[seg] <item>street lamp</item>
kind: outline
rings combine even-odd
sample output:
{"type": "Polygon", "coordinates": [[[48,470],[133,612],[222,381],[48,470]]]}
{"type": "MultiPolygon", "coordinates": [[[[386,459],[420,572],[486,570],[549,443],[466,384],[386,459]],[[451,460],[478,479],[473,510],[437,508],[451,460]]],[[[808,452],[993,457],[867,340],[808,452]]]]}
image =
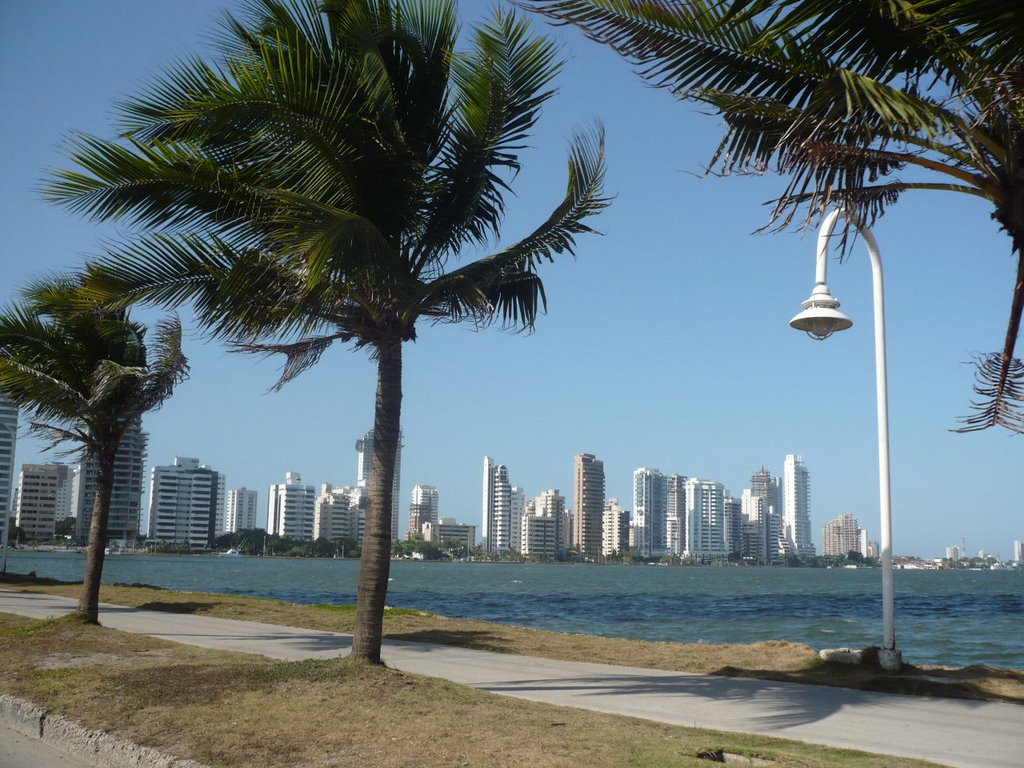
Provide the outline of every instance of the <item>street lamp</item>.
{"type": "Polygon", "coordinates": [[[871,261],[872,269],[875,339],[877,418],[881,531],[883,625],[883,644],[879,654],[879,663],[883,670],[894,672],[899,671],[902,661],[901,652],[896,649],[895,638],[891,532],[891,506],[887,382],[884,306],[883,273],[880,254],[874,237],[869,227],[839,209],[824,217],[818,237],[815,286],[809,299],[803,302],[804,309],[789,322],[792,327],[806,332],[815,339],[825,339],[836,331],[844,330],[852,326],[852,321],[838,309],[840,303],[830,294],[827,284],[828,243],[840,214],[853,225],[864,239],[871,261]]]}

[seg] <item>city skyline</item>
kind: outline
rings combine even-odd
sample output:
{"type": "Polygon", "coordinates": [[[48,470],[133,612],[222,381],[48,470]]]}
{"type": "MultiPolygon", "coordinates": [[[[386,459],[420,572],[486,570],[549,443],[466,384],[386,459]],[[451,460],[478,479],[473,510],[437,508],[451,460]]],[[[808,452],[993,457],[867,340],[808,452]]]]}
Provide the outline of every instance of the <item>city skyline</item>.
{"type": "MultiPolygon", "coordinates": [[[[574,454],[590,451],[605,463],[608,498],[631,499],[632,470],[645,465],[718,480],[738,495],[760,459],[799,453],[814,471],[812,531],[848,511],[877,532],[878,498],[870,280],[862,242],[854,242],[848,260],[830,267],[830,287],[856,325],[826,342],[816,344],[787,326],[813,283],[814,232],[753,235],[768,219],[763,203],[780,192],[780,178],[704,178],[704,167],[722,133],[716,119],[642,84],[617,56],[570,30],[551,29],[531,19],[535,29],[555,37],[567,62],[524,158],[504,224],[504,243],[532,229],[564,192],[565,152],[570,132],[600,118],[607,133],[608,191],[617,199],[593,224],[604,235],[579,239],[579,256],[542,267],[549,308],[532,335],[421,325],[416,343],[406,345],[400,532],[414,483],[432,483],[442,491],[442,513],[479,521],[479,458],[493,455],[510,466],[514,483],[532,492],[555,486],[571,499],[574,454]]],[[[973,353],[990,351],[1004,336],[1006,287],[1013,272],[1008,242],[981,201],[940,194],[908,194],[873,227],[886,267],[889,327],[894,553],[937,556],[959,539],[1004,557],[1024,534],[1018,477],[1024,462],[1024,439],[999,430],[962,436],[949,431],[970,409],[973,353]]],[[[112,137],[114,104],[139,91],[169,64],[193,51],[203,55],[218,13],[234,3],[186,0],[170,5],[85,0],[65,7],[34,3],[5,6],[0,83],[14,119],[0,126],[5,145],[19,148],[0,158],[4,178],[0,302],[14,301],[19,288],[44,274],[75,267],[131,231],[113,225],[97,226],[42,201],[39,190],[50,169],[67,166],[59,147],[77,131],[112,137]]],[[[281,391],[269,394],[281,362],[233,354],[217,343],[203,343],[190,329],[184,342],[193,372],[161,410],[146,417],[151,464],[199,455],[224,472],[230,485],[260,491],[292,468],[317,481],[351,481],[351,444],[371,422],[376,379],[366,355],[337,349],[281,391]]],[[[17,463],[47,463],[56,457],[23,438],[17,463]]],[[[466,26],[485,14],[480,4],[462,3],[466,26]]],[[[159,314],[145,309],[137,317],[151,322],[159,314]]]]}

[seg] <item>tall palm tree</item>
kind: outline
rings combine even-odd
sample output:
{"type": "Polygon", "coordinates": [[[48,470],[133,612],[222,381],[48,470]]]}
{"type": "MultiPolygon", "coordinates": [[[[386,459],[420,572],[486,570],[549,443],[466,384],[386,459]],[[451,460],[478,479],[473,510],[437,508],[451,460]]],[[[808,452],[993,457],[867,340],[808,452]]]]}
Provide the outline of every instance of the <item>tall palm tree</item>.
{"type": "Polygon", "coordinates": [[[248,0],[243,18],[225,17],[216,64],[187,60],[122,108],[125,132],[122,142],[83,137],[70,153],[79,170],[60,172],[49,188],[50,197],[94,218],[122,218],[144,229],[138,240],[113,250],[91,269],[94,295],[123,302],[145,301],[174,306],[191,300],[200,326],[244,350],[286,355],[279,387],[309,367],[336,341],[369,351],[378,372],[369,499],[361,561],[353,655],[379,664],[390,557],[392,482],[400,428],[403,344],[415,340],[418,322],[492,324],[529,329],[547,304],[537,267],[557,254],[573,252],[575,235],[591,231],[582,221],[605,207],[603,140],[599,129],[575,138],[570,149],[567,191],[549,218],[524,239],[471,262],[457,263],[464,248],[487,248],[498,234],[511,177],[519,170],[519,157],[559,67],[552,42],[531,35],[525,22],[500,10],[473,32],[467,50],[456,50],[459,23],[451,0],[248,0]]]}
{"type": "Polygon", "coordinates": [[[981,197],[992,203],[992,218],[1009,234],[1018,263],[1002,351],[978,358],[975,413],[962,420],[964,432],[998,425],[1024,433],[1024,364],[1014,356],[1024,304],[1024,3],[983,0],[515,0],[516,4],[540,12],[559,24],[575,24],[590,38],[610,46],[633,64],[641,78],[682,98],[712,106],[728,126],[710,166],[727,173],[761,172],[770,168],[790,178],[772,213],[770,225],[786,226],[801,209],[806,226],[836,203],[868,225],[907,190],[951,191],[981,197]]]}
{"type": "Polygon", "coordinates": [[[65,452],[97,461],[97,482],[89,536],[85,574],[78,610],[89,623],[98,623],[98,604],[116,455],[124,434],[145,412],[158,408],[187,375],[188,366],[181,349],[181,324],[175,319],[157,323],[151,344],[146,345],[147,326],[131,321],[126,310],[104,309],[85,300],[74,280],[60,279],[39,283],[24,292],[24,301],[0,310],[0,392],[30,414],[30,431],[49,441],[52,447],[71,443],[65,452]]]}

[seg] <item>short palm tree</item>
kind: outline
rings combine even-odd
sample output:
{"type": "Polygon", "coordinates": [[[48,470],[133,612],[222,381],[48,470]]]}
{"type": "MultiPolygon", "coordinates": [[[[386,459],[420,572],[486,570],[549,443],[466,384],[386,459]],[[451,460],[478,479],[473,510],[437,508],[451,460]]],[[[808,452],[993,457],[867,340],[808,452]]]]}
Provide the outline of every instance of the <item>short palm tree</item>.
{"type": "Polygon", "coordinates": [[[676,97],[709,105],[726,121],[726,133],[711,164],[724,172],[761,172],[770,168],[790,178],[772,213],[772,225],[786,226],[800,208],[808,225],[833,203],[869,224],[907,190],[953,191],[984,198],[992,204],[992,218],[1009,234],[1017,259],[1008,326],[1001,351],[979,357],[976,412],[963,420],[965,431],[998,425],[1024,433],[1024,364],[1014,356],[1024,304],[1024,3],[974,0],[515,0],[516,4],[544,14],[557,23],[577,25],[588,37],[610,46],[636,66],[638,74],[649,83],[670,90],[676,97]]]}
{"type": "Polygon", "coordinates": [[[49,188],[50,197],[94,218],[124,218],[146,230],[138,240],[111,252],[92,269],[92,289],[107,300],[177,305],[191,300],[201,327],[245,350],[287,356],[279,387],[310,366],[336,341],[370,351],[378,370],[369,500],[362,551],[353,656],[379,664],[389,566],[391,490],[400,428],[403,344],[415,340],[417,323],[471,322],[531,329],[546,300],[537,267],[557,254],[573,252],[575,235],[591,231],[582,221],[603,208],[603,141],[598,129],[575,139],[570,150],[567,191],[549,218],[524,239],[473,261],[457,263],[463,249],[484,249],[498,236],[508,184],[559,66],[551,41],[531,36],[525,22],[500,10],[473,32],[467,51],[456,50],[459,23],[451,0],[248,0],[243,18],[227,17],[220,39],[220,59],[214,66],[194,59],[181,64],[124,108],[124,141],[81,138],[71,155],[79,170],[61,172],[49,188]]]}
{"type": "Polygon", "coordinates": [[[144,413],[159,407],[188,373],[187,362],[181,351],[181,327],[176,319],[157,324],[152,342],[146,346],[147,326],[131,321],[126,311],[90,306],[73,280],[58,280],[38,284],[25,291],[24,301],[0,310],[0,392],[30,414],[30,431],[50,441],[52,447],[68,445],[64,452],[97,462],[97,484],[88,543],[85,576],[78,609],[89,623],[98,623],[98,603],[116,455],[126,430],[138,421],[144,413]]]}

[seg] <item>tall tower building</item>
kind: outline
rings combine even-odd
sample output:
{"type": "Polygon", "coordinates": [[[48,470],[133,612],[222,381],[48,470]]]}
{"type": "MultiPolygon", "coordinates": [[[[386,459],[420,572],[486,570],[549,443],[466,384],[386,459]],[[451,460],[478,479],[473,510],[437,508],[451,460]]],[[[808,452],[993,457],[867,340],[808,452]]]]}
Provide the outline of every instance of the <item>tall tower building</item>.
{"type": "Polygon", "coordinates": [[[686,487],[687,477],[679,474],[670,474],[666,480],[666,498],[667,520],[675,519],[676,523],[672,526],[666,525],[667,537],[667,549],[676,555],[681,555],[686,549],[686,487]]]}
{"type": "Polygon", "coordinates": [[[418,484],[413,487],[410,506],[410,522],[409,529],[411,533],[421,534],[423,523],[437,523],[439,518],[439,493],[436,486],[418,484]]]}
{"type": "Polygon", "coordinates": [[[726,558],[724,507],[724,486],[720,483],[691,478],[686,483],[687,503],[687,545],[684,554],[703,562],[726,558]]]}
{"type": "Polygon", "coordinates": [[[602,529],[602,555],[606,557],[621,554],[629,547],[629,513],[620,506],[617,498],[612,498],[606,503],[603,514],[602,529]]]}
{"type": "Polygon", "coordinates": [[[633,522],[636,529],[637,546],[643,556],[663,554],[668,548],[666,520],[668,515],[667,496],[667,479],[659,470],[642,467],[633,472],[633,522]]]}
{"type": "Polygon", "coordinates": [[[803,557],[813,557],[816,552],[812,537],[810,517],[810,500],[809,473],[800,455],[788,454],[785,459],[784,472],[785,505],[784,510],[784,522],[788,536],[797,555],[803,557]]]}
{"type": "MultiPolygon", "coordinates": [[[[525,490],[521,487],[513,485],[510,488],[510,549],[521,552],[521,539],[518,534],[523,524],[523,520],[526,515],[526,503],[525,490]]],[[[557,523],[552,529],[557,535],[557,523]]]]}
{"type": "Polygon", "coordinates": [[[222,475],[208,466],[201,466],[197,458],[175,457],[173,464],[153,467],[151,479],[149,517],[149,535],[151,539],[166,543],[187,545],[190,550],[207,550],[213,547],[217,529],[219,490],[222,486],[222,475]]]}
{"type": "Polygon", "coordinates": [[[16,522],[28,539],[48,539],[54,537],[55,523],[63,520],[70,515],[70,502],[71,474],[67,465],[59,463],[53,464],[26,464],[22,466],[19,478],[16,512],[16,522]]]}
{"type": "MultiPolygon", "coordinates": [[[[125,432],[115,458],[114,477],[107,531],[107,540],[133,542],[138,536],[141,524],[142,502],[148,435],[141,429],[141,420],[137,420],[125,432]]],[[[94,458],[81,463],[75,473],[72,504],[75,510],[77,539],[84,544],[88,541],[96,492],[98,461],[94,458]]]]}
{"type": "Polygon", "coordinates": [[[12,401],[0,396],[0,524],[3,528],[5,536],[13,522],[13,508],[12,498],[19,409],[12,401]]]}
{"type": "Polygon", "coordinates": [[[268,514],[268,533],[303,540],[313,540],[317,494],[314,486],[303,484],[299,473],[287,472],[285,483],[272,485],[269,489],[268,514]]]}
{"type": "Polygon", "coordinates": [[[605,478],[603,462],[599,460],[592,454],[584,453],[576,455],[574,462],[574,545],[582,556],[600,556],[602,551],[604,499],[605,495],[605,478]]]}
{"type": "MultiPolygon", "coordinates": [[[[484,456],[483,496],[482,494],[484,543],[487,552],[502,553],[509,551],[512,546],[513,525],[512,514],[512,490],[507,466],[495,463],[490,457],[484,456]]],[[[517,536],[519,529],[518,523],[515,528],[517,536]]]]}
{"type": "MultiPolygon", "coordinates": [[[[358,455],[357,466],[357,487],[361,488],[368,493],[370,485],[374,439],[373,430],[369,430],[356,443],[355,447],[358,455]]],[[[401,466],[402,437],[400,432],[398,445],[396,449],[392,487],[391,510],[391,540],[397,540],[399,531],[399,511],[400,501],[399,497],[401,466]]]]}
{"type": "Polygon", "coordinates": [[[758,562],[773,563],[782,562],[791,549],[786,535],[783,517],[782,488],[778,479],[773,477],[763,465],[760,470],[753,474],[751,480],[751,502],[748,513],[757,515],[756,521],[760,543],[756,557],[758,562]]]}
{"type": "Polygon", "coordinates": [[[571,545],[569,527],[566,521],[565,497],[561,495],[559,489],[547,489],[534,499],[534,515],[553,518],[557,521],[556,528],[556,546],[558,556],[562,556],[571,545]]]}
{"type": "Polygon", "coordinates": [[[493,470],[493,495],[490,525],[491,537],[488,541],[488,550],[497,553],[503,553],[511,550],[512,518],[511,495],[512,487],[510,483],[507,465],[497,464],[493,470]]]}
{"type": "Polygon", "coordinates": [[[242,530],[256,529],[257,525],[257,512],[258,506],[257,491],[243,488],[233,489],[227,492],[226,513],[226,524],[227,532],[236,532],[242,530]]]}

